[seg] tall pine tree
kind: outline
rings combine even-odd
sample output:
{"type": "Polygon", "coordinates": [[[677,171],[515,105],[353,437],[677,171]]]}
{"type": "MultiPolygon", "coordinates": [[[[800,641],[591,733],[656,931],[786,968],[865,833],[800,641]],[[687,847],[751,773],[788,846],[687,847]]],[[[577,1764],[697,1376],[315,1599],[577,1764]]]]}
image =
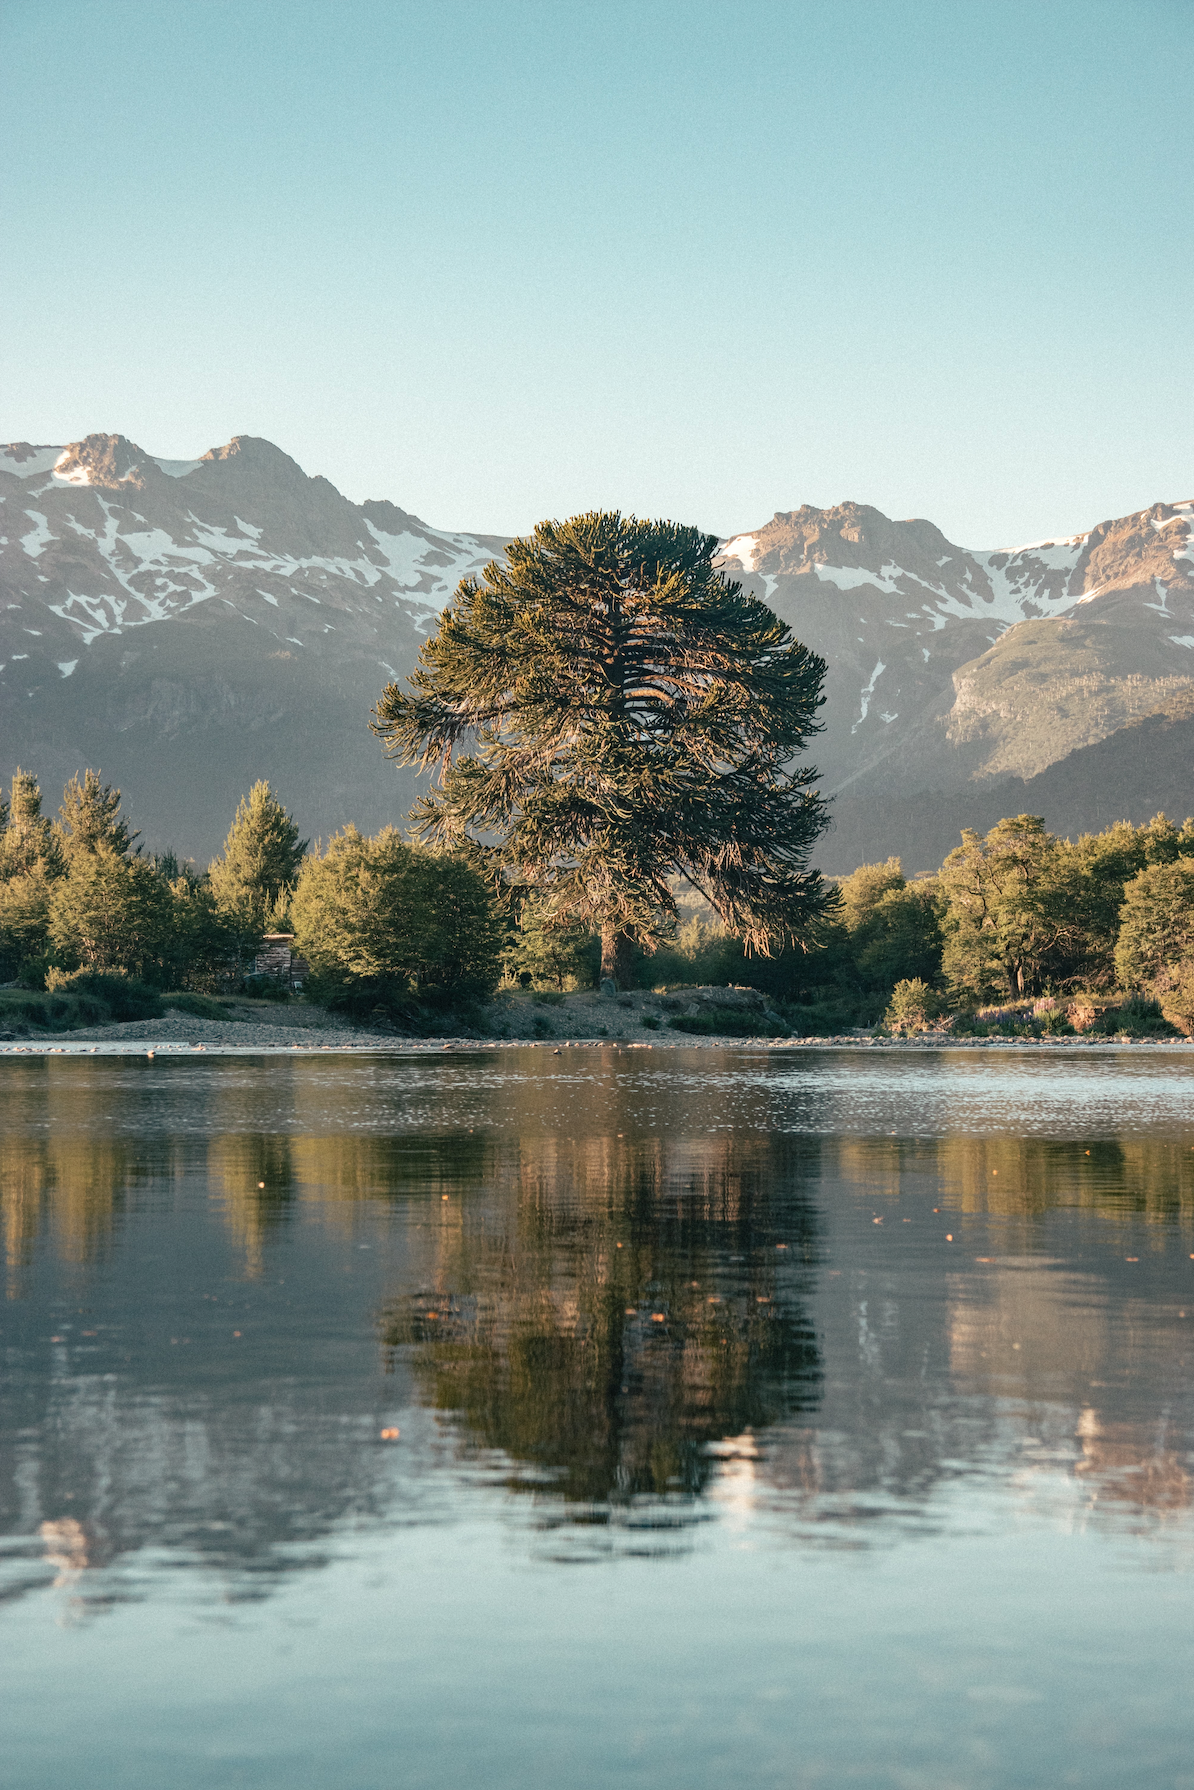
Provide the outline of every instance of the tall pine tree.
{"type": "Polygon", "coordinates": [[[119,856],[126,856],[139,835],[120,814],[121,790],[102,783],[100,774],[88,767],[81,781],[76,773],[65,787],[59,813],[59,828],[69,857],[80,851],[93,852],[107,848],[119,856]]]}
{"type": "Polygon", "coordinates": [[[681,877],[708,899],[727,927],[764,952],[802,938],[828,899],[808,854],[828,822],[811,767],[790,765],[815,732],[825,666],[770,610],[715,568],[716,538],[674,523],[596,511],[564,522],[544,522],[475,579],[464,580],[421,655],[410,694],[388,684],[371,723],[400,762],[439,767],[438,784],[415,810],[417,832],[446,844],[469,839],[490,849],[506,880],[534,888],[545,920],[586,921],[602,932],[602,976],[625,980],[633,941],[650,948],[666,937],[677,913],[672,882],[681,877]]]}
{"type": "Polygon", "coordinates": [[[294,887],[310,841],[300,840],[298,827],[273,793],[268,782],[258,781],[240,802],[221,857],[210,865],[210,883],[220,910],[239,919],[247,935],[263,933],[281,895],[294,887]]]}

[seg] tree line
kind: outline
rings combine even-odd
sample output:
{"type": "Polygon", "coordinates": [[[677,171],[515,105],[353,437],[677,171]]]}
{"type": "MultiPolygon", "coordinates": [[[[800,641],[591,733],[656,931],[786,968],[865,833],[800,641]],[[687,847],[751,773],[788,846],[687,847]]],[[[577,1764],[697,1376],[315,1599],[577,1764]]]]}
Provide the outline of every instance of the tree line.
{"type": "Polygon", "coordinates": [[[239,804],[221,854],[202,870],[173,853],[146,854],[121,807],[121,793],[90,768],[68,782],[56,817],[47,815],[36,776],[17,768],[7,800],[0,796],[0,981],[58,993],[94,987],[97,979],[122,978],[154,990],[208,995],[269,988],[269,979],[256,977],[255,964],[266,934],[298,932],[310,969],[309,991],[329,1005],[361,1010],[444,998],[460,1003],[486,998],[498,984],[505,936],[502,915],[486,877],[458,856],[409,846],[392,827],[371,840],[350,826],[315,853],[268,783],[259,781],[239,804]]]}
{"type": "MultiPolygon", "coordinates": [[[[944,1013],[975,1014],[990,1008],[1055,1009],[1060,1014],[1084,997],[1106,1002],[1125,994],[1156,1003],[1183,1029],[1194,1027],[1194,820],[1179,826],[1160,814],[1140,827],[1123,821],[1073,841],[1049,833],[1041,816],[1006,817],[984,836],[969,829],[935,874],[907,881],[897,860],[861,867],[838,884],[838,905],[813,949],[792,960],[784,993],[795,1002],[843,1023],[872,1024],[888,1011],[899,989],[893,1017],[929,1020],[944,1013]]],[[[783,982],[783,959],[770,972],[783,982]]]]}
{"type": "Polygon", "coordinates": [[[91,768],[67,782],[56,817],[45,814],[38,778],[18,767],[7,800],[0,796],[0,980],[54,989],[84,975],[121,975],[163,989],[215,990],[250,970],[265,933],[288,923],[288,902],[309,844],[265,783],[258,783],[238,807],[222,853],[203,872],[171,853],[146,854],[122,809],[120,793],[91,768]]]}
{"type": "MultiPolygon", "coordinates": [[[[534,883],[496,882],[482,854],[411,845],[392,827],[369,839],[350,825],[315,853],[267,782],[256,783],[237,808],[222,853],[203,871],[172,853],[143,853],[116,791],[90,768],[69,781],[56,817],[46,816],[36,777],[17,769],[7,801],[0,797],[0,980],[58,991],[95,975],[132,977],[162,991],[227,992],[245,987],[266,933],[291,932],[309,965],[309,993],[326,1004],[356,1013],[412,1014],[417,1007],[477,1005],[503,980],[537,991],[594,987],[601,974],[602,938],[589,919],[556,912],[534,883]]],[[[935,874],[907,880],[898,859],[862,867],[827,890],[806,936],[765,955],[706,910],[622,951],[622,986],[744,985],[761,989],[804,1031],[874,1024],[893,1004],[919,1017],[1062,997],[1132,992],[1156,1000],[1183,1028],[1194,1025],[1194,820],[1179,827],[1162,815],[1139,827],[1123,822],[1073,842],[1048,833],[1040,816],[1005,818],[984,837],[970,830],[935,874]]]]}

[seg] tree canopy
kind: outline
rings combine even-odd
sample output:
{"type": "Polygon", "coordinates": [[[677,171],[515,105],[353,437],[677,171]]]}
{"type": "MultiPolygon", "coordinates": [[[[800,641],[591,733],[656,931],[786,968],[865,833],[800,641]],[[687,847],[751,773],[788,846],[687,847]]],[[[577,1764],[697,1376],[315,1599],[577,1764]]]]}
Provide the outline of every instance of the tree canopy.
{"type": "Polygon", "coordinates": [[[127,855],[138,835],[120,815],[121,791],[103,783],[99,773],[88,767],[81,780],[76,773],[64,788],[63,801],[59,810],[59,828],[68,856],[80,851],[94,852],[106,848],[121,856],[127,855]]]}
{"type": "Polygon", "coordinates": [[[504,929],[487,880],[461,858],[407,845],[392,827],[371,840],[350,826],[332,839],[324,855],[307,858],[293,903],[297,942],[312,970],[311,988],[334,1004],[354,1008],[392,1005],[409,995],[469,999],[488,998],[498,983],[504,929]]]}
{"type": "Polygon", "coordinates": [[[310,841],[300,840],[298,826],[274,794],[268,782],[259,780],[240,803],[225,843],[224,854],[212,862],[209,873],[212,890],[222,911],[239,919],[247,940],[253,941],[265,931],[278,903],[295,885],[310,841]]]}
{"type": "Polygon", "coordinates": [[[486,847],[508,882],[535,890],[545,922],[588,922],[602,933],[602,973],[621,979],[632,940],[649,947],[666,937],[676,915],[673,879],[686,879],[750,948],[767,952],[801,936],[827,905],[827,890],[807,864],[812,846],[829,822],[810,766],[788,767],[816,731],[825,666],[768,608],[716,569],[717,538],[674,523],[593,511],[564,522],[544,522],[475,579],[464,579],[423,651],[409,692],[387,685],[371,723],[395,759],[439,770],[438,783],[414,811],[419,836],[445,842],[468,838],[486,847]]]}

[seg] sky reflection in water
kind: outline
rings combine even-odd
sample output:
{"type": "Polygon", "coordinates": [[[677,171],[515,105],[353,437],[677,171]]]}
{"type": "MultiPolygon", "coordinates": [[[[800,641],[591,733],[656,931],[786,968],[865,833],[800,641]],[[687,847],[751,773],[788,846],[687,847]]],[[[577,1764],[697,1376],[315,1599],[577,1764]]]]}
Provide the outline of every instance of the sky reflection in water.
{"type": "Polygon", "coordinates": [[[1182,1053],[872,1055],[747,1049],[477,1053],[477,1057],[171,1061],[47,1058],[5,1062],[0,1169],[6,1284],[0,1448],[0,1724],[19,1785],[432,1784],[447,1775],[488,1784],[1191,1785],[1194,1253],[1194,1058],[1182,1053]]]}

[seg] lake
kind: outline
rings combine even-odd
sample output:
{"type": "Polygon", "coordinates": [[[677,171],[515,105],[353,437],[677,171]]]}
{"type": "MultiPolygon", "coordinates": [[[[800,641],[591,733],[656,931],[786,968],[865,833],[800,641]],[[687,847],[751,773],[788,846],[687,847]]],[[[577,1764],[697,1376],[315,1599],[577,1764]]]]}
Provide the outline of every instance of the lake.
{"type": "Polygon", "coordinates": [[[184,1058],[29,1056],[0,1063],[0,1180],[5,1258],[0,1419],[0,1742],[4,1781],[25,1790],[313,1790],[406,1787],[880,1787],[885,1790],[1194,1785],[1194,1054],[1180,1050],[879,1052],[743,1047],[184,1058]]]}

